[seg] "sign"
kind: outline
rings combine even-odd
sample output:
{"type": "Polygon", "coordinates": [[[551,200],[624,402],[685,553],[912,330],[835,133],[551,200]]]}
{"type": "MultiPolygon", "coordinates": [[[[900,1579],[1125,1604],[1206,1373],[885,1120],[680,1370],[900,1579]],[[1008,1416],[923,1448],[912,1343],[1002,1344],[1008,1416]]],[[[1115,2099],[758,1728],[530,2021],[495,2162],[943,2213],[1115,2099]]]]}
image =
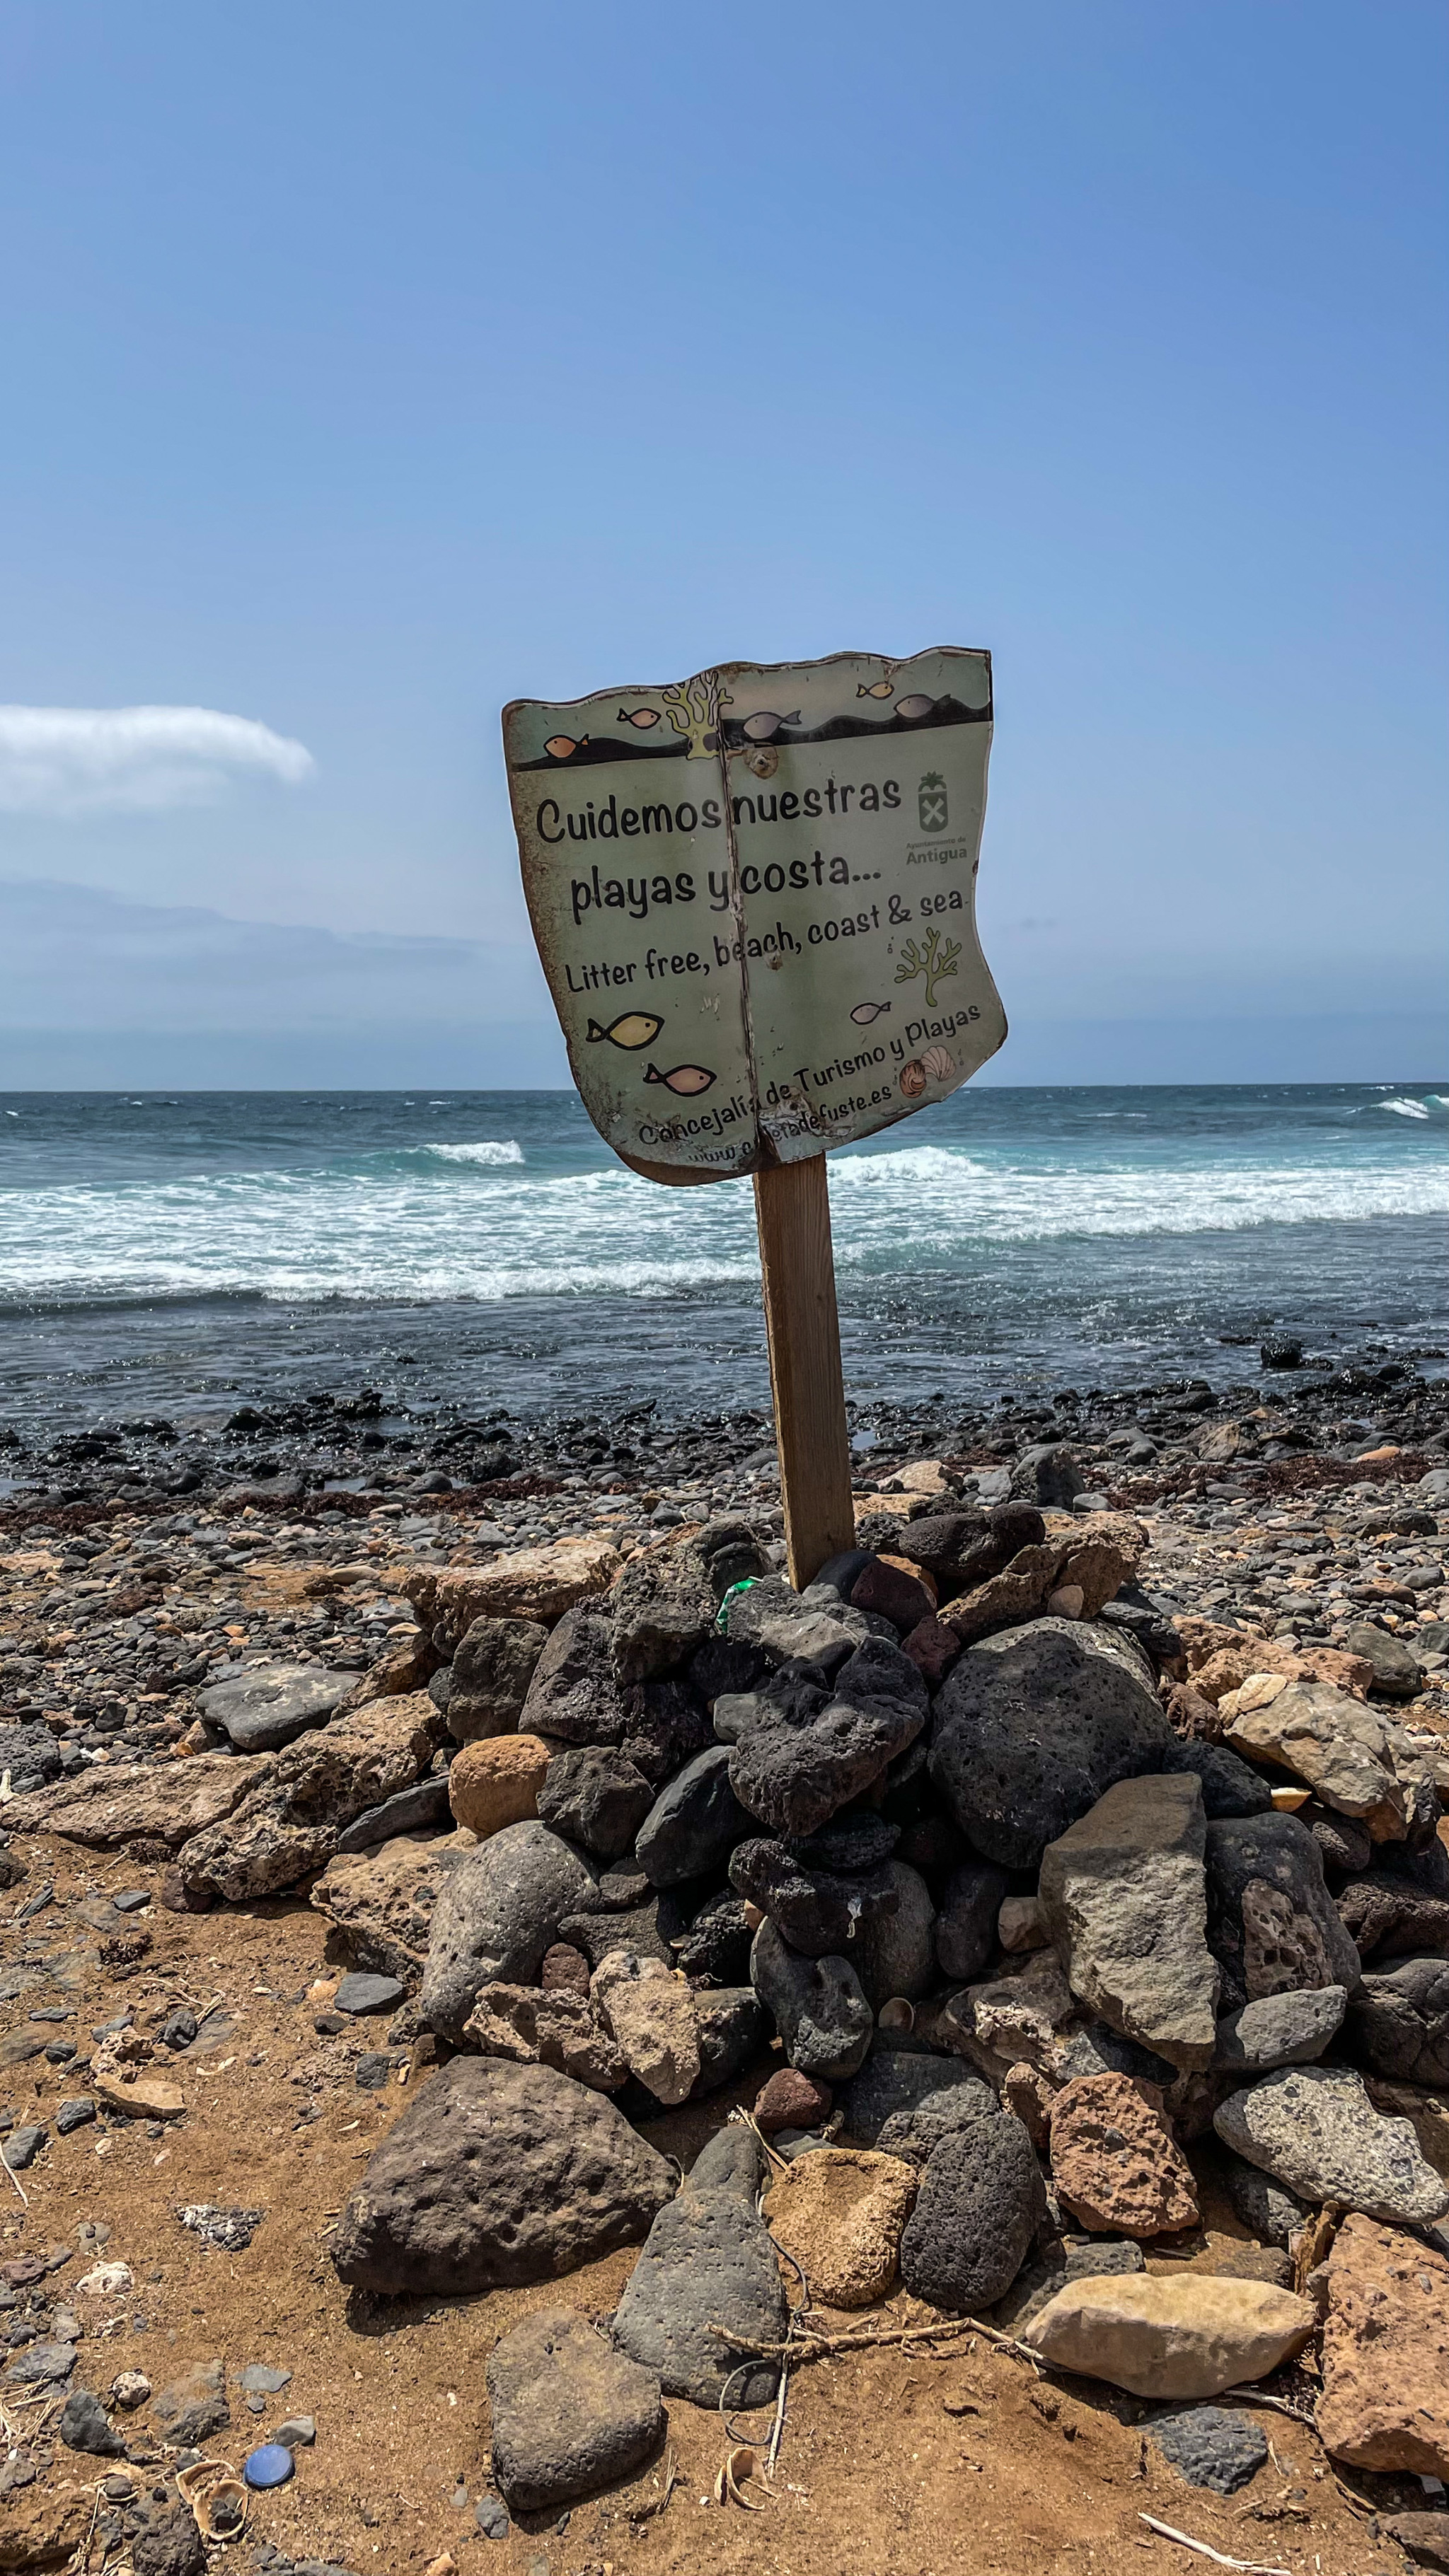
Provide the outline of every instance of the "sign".
{"type": "Polygon", "coordinates": [[[617,689],[568,704],[515,701],[503,713],[505,751],[527,903],[578,1087],[596,1127],[628,1165],[664,1183],[715,1181],[803,1161],[877,1131],[955,1091],[1004,1041],[1007,1021],[976,937],[974,899],[992,722],[990,655],[944,647],[901,661],[850,653],[800,665],[727,665],[657,689],[617,689]]]}

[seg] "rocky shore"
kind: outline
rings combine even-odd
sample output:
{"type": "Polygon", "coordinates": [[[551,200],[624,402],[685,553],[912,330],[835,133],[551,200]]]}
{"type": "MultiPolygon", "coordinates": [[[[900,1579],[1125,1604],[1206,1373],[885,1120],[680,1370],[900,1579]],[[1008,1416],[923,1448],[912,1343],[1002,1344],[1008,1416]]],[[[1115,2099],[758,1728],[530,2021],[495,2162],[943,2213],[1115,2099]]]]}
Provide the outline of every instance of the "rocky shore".
{"type": "Polygon", "coordinates": [[[0,1873],[10,1888],[0,2120],[14,2206],[0,2263],[0,2565],[199,2570],[220,2552],[262,2571],[458,2566],[481,2545],[534,2572],[737,2565],[886,2568],[1134,2563],[1157,2518],[1243,2560],[1356,2571],[1449,2554],[1449,1593],[1449,1388],[1403,1359],[1335,1368],[1281,1339],[1239,1383],[881,1414],[855,1425],[857,1545],[797,1596],[786,1582],[768,1421],[408,1421],[371,1393],[186,1433],[153,1422],[10,1455],[0,1530],[0,1873]],[[841,2408],[912,2415],[910,2476],[841,2408]],[[228,2484],[254,2443],[272,2453],[273,2490],[228,2484]]]}

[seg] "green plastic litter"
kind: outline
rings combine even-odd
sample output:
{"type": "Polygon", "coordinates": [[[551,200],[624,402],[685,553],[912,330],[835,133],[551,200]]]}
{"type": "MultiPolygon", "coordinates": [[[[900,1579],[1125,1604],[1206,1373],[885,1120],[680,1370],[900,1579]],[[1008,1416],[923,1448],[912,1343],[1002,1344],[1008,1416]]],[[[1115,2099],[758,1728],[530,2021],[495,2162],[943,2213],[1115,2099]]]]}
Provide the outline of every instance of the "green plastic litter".
{"type": "Polygon", "coordinates": [[[726,1630],[729,1606],[732,1600],[755,1586],[763,1578],[751,1577],[741,1580],[728,1587],[720,1603],[714,1624],[717,1632],[723,1634],[726,1630]]]}

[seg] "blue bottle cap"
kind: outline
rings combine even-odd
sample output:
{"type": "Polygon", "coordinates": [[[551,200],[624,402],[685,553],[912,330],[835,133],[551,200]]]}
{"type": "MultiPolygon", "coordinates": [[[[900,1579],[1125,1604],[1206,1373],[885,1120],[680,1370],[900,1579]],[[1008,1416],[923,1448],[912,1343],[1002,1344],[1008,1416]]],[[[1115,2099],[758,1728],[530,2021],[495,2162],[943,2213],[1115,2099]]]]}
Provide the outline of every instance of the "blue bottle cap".
{"type": "Polygon", "coordinates": [[[272,2443],[258,2447],[245,2459],[242,2476],[248,2486],[257,2489],[270,2489],[284,2484],[293,2475],[295,2464],[293,2454],[284,2444],[272,2443]]]}

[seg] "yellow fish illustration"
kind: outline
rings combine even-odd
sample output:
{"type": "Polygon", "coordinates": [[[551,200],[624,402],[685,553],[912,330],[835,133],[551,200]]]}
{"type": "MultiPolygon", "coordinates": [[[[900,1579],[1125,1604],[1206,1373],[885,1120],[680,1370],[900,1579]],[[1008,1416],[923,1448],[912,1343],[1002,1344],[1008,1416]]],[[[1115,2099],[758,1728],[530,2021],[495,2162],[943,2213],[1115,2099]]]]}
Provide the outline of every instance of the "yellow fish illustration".
{"type": "Polygon", "coordinates": [[[888,699],[893,693],[894,683],[886,678],[870,685],[860,684],[857,689],[857,698],[867,697],[879,700],[888,699]]]}
{"type": "Polygon", "coordinates": [[[552,759],[562,761],[568,759],[576,752],[586,747],[590,737],[582,737],[577,741],[561,734],[545,740],[544,749],[552,759]]]}
{"type": "Polygon", "coordinates": [[[933,698],[920,694],[912,694],[897,702],[896,713],[909,722],[918,721],[930,713],[937,702],[933,698]]]}
{"type": "Polygon", "coordinates": [[[867,1001],[853,1008],[850,1013],[852,1021],[861,1026],[867,1026],[890,1010],[890,1002],[878,1003],[867,1001]]]}
{"type": "Polygon", "coordinates": [[[744,720],[741,730],[746,739],[753,742],[768,742],[783,725],[799,725],[802,713],[798,709],[787,714],[781,714],[770,711],[759,711],[744,720]]]}
{"type": "Polygon", "coordinates": [[[642,731],[652,729],[660,720],[659,711],[648,706],[632,711],[621,708],[616,719],[620,723],[627,723],[642,731]]]}
{"type": "Polygon", "coordinates": [[[681,1097],[696,1096],[712,1086],[716,1078],[715,1072],[695,1065],[680,1065],[662,1073],[651,1062],[644,1077],[646,1084],[663,1084],[681,1097]]]}
{"type": "Polygon", "coordinates": [[[587,1022],[586,1039],[592,1043],[607,1041],[625,1050],[636,1050],[652,1043],[663,1027],[663,1018],[635,1011],[621,1015],[605,1028],[592,1018],[587,1022]]]}

